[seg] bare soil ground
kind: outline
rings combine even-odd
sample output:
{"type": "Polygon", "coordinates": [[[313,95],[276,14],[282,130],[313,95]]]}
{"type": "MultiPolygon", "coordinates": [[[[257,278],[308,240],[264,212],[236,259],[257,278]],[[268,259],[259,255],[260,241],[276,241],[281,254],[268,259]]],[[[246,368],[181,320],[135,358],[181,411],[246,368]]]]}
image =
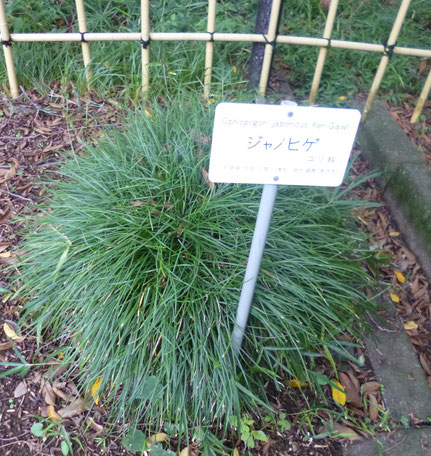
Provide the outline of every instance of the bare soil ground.
{"type": "MultiPolygon", "coordinates": [[[[37,208],[36,204],[43,199],[45,190],[42,181],[47,173],[54,173],[65,152],[81,153],[83,139],[98,141],[103,135],[103,128],[109,125],[121,126],[121,114],[119,106],[113,101],[81,98],[71,95],[65,96],[56,88],[46,96],[23,92],[20,98],[13,103],[4,97],[0,101],[0,290],[10,288],[10,268],[16,262],[19,249],[21,218],[37,208]]],[[[0,323],[10,329],[8,338],[4,330],[0,330],[0,363],[25,361],[40,365],[0,379],[0,456],[49,455],[62,455],[61,444],[69,438],[75,455],[130,455],[121,445],[120,429],[114,428],[108,430],[107,411],[102,404],[91,407],[78,389],[73,378],[52,374],[59,360],[44,361],[44,349],[38,350],[35,338],[20,338],[18,329],[15,325],[18,320],[21,303],[4,292],[0,296],[0,323]],[[45,427],[54,422],[53,434],[37,438],[29,429],[42,419],[45,427]]],[[[356,214],[358,226],[369,234],[371,246],[388,254],[390,258],[387,266],[371,273],[380,275],[391,285],[390,294],[395,306],[404,320],[406,329],[426,373],[431,379],[430,308],[430,287],[415,257],[406,247],[375,182],[370,180],[355,191],[358,198],[384,203],[381,207],[364,209],[356,214]]],[[[270,439],[267,443],[258,444],[253,453],[271,456],[284,455],[331,456],[340,454],[340,447],[348,440],[356,440],[365,436],[359,421],[367,419],[370,425],[378,429],[379,417],[375,407],[364,405],[363,396],[367,403],[383,408],[381,389],[367,360],[365,350],[358,348],[355,356],[363,356],[365,361],[362,369],[351,363],[340,370],[340,381],[345,389],[352,419],[340,421],[335,427],[341,433],[351,433],[348,439],[313,439],[300,416],[306,408],[307,392],[304,388],[305,396],[291,383],[286,382],[286,389],[272,394],[272,403],[277,410],[285,412],[292,428],[281,432],[272,425],[264,422],[256,423],[256,429],[262,429],[270,439]]],[[[390,107],[393,114],[414,141],[418,141],[431,163],[431,138],[424,122],[423,128],[411,127],[409,123],[409,106],[390,107]]],[[[358,157],[351,171],[352,178],[359,179],[368,171],[366,162],[362,161],[359,152],[355,151],[358,157]]],[[[320,422],[329,418],[329,413],[320,411],[318,416],[309,418],[316,432],[325,432],[320,422]]],[[[237,446],[241,454],[245,446],[233,434],[227,446],[237,446]]],[[[322,372],[330,376],[334,374],[330,366],[322,365],[322,372]]],[[[199,455],[198,445],[191,444],[190,455],[199,455]]],[[[333,410],[339,411],[337,404],[333,403],[333,410]]],[[[328,387],[327,396],[331,399],[331,391],[328,387]]]]}

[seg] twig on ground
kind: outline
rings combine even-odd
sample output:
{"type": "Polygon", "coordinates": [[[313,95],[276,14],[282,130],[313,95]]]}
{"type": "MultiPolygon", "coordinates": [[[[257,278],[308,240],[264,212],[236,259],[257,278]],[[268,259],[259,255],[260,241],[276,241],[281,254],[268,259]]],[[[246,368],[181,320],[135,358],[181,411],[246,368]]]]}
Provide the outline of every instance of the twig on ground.
{"type": "Polygon", "coordinates": [[[25,136],[21,137],[9,136],[0,136],[0,140],[3,139],[8,139],[16,141],[19,141],[27,139],[33,139],[38,137],[42,135],[40,134],[36,134],[38,135],[25,136]]]}
{"type": "Polygon", "coordinates": [[[50,115],[61,117],[64,117],[63,114],[59,114],[53,111],[47,110],[39,106],[35,103],[32,100],[23,87],[24,86],[20,86],[20,88],[21,92],[25,95],[29,102],[37,111],[38,112],[40,111],[50,115]]]}
{"type": "Polygon", "coordinates": [[[12,193],[8,191],[0,189],[0,192],[7,194],[10,196],[18,198],[32,203],[33,204],[35,204],[33,200],[30,199],[17,194],[12,193]]]}

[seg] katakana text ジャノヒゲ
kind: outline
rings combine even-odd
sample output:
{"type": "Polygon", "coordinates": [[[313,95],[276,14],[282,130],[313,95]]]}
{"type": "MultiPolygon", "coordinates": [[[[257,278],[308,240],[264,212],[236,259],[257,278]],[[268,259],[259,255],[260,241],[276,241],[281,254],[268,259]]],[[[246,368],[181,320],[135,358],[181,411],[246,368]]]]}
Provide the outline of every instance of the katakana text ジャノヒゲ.
{"type": "Polygon", "coordinates": [[[314,144],[318,144],[320,138],[316,138],[313,140],[309,138],[304,139],[291,137],[274,140],[266,139],[262,136],[254,137],[250,136],[248,139],[248,150],[255,149],[266,151],[275,151],[277,150],[282,151],[309,152],[314,144]]]}

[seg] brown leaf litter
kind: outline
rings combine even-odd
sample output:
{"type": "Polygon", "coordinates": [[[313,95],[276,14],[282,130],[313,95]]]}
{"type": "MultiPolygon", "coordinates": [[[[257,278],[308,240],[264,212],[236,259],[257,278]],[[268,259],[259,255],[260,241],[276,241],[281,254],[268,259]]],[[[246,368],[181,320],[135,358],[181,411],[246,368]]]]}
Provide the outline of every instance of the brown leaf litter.
{"type": "MultiPolygon", "coordinates": [[[[23,92],[17,101],[1,100],[0,131],[0,287],[8,288],[8,273],[5,267],[16,260],[14,250],[19,244],[19,223],[10,223],[34,208],[34,204],[44,198],[44,187],[36,183],[48,173],[52,174],[67,152],[83,153],[83,139],[96,141],[102,136],[103,126],[121,124],[118,104],[114,102],[67,96],[56,89],[45,97],[32,92],[23,92]]],[[[102,449],[96,445],[98,436],[103,435],[106,421],[106,409],[94,404],[94,398],[84,394],[71,379],[64,379],[59,372],[53,376],[48,374],[58,367],[54,360],[52,365],[36,371],[31,370],[23,377],[15,375],[0,380],[0,413],[3,417],[0,445],[0,454],[15,456],[60,454],[59,441],[53,438],[43,442],[29,432],[31,425],[36,422],[35,416],[56,420],[83,443],[86,454],[102,454],[102,449]],[[81,428],[89,428],[84,436],[81,428]]],[[[405,323],[414,322],[407,331],[426,374],[431,378],[431,347],[429,343],[430,319],[430,287],[413,254],[406,248],[386,206],[376,208],[369,207],[357,213],[357,224],[369,234],[372,248],[381,249],[392,257],[392,263],[380,271],[391,285],[392,300],[405,323]],[[405,279],[403,283],[396,271],[405,279]]],[[[346,393],[347,405],[352,415],[359,420],[367,418],[377,423],[379,409],[384,410],[381,386],[376,380],[363,348],[357,348],[354,356],[366,359],[363,368],[349,362],[339,373],[339,380],[346,393]]],[[[256,453],[274,456],[282,454],[295,455],[334,455],[330,441],[304,438],[304,430],[292,420],[292,429],[281,434],[274,431],[267,443],[257,443],[256,453]]],[[[0,362],[17,362],[18,358],[12,347],[13,343],[26,360],[42,361],[42,354],[36,355],[36,342],[34,338],[21,338],[17,327],[12,326],[19,316],[20,302],[2,295],[4,300],[0,303],[1,313],[17,336],[15,340],[8,339],[2,330],[0,336],[0,362]]],[[[291,387],[272,396],[274,408],[299,414],[307,407],[298,388],[291,387]],[[292,389],[298,391],[296,403],[292,404],[292,389]]],[[[364,437],[363,431],[354,421],[346,419],[336,424],[339,434],[348,434],[347,440],[351,441],[364,437]]],[[[354,191],[363,200],[383,202],[382,195],[375,182],[371,181],[354,191]]],[[[419,140],[425,152],[431,140],[425,127],[419,128],[405,125],[413,141],[419,140]]],[[[107,439],[108,451],[104,453],[114,456],[128,454],[117,440],[107,439]]],[[[350,174],[359,179],[367,170],[367,163],[357,160],[350,174]]],[[[410,114],[406,106],[390,109],[401,119],[407,119],[410,114]]],[[[320,372],[333,379],[337,375],[326,362],[320,372]]],[[[320,419],[329,420],[329,415],[319,411],[320,419]]],[[[197,137],[196,142],[208,141],[207,137],[197,137]]],[[[332,397],[329,385],[326,390],[327,398],[332,397]]],[[[143,202],[131,202],[132,206],[143,202]]]]}

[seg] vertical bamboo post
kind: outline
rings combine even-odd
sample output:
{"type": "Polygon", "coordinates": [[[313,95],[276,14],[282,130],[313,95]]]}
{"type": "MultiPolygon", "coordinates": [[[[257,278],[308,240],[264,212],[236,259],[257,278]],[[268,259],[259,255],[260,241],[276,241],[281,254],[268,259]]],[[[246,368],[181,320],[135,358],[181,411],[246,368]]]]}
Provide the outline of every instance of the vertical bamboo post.
{"type": "Polygon", "coordinates": [[[142,90],[143,94],[147,94],[149,89],[149,54],[150,34],[149,32],[150,28],[149,5],[149,0],[141,0],[141,32],[142,54],[142,90]]]}
{"type": "Polygon", "coordinates": [[[393,48],[395,45],[400,31],[411,0],[403,0],[400,7],[385,48],[385,53],[382,57],[374,79],[367,99],[362,114],[362,122],[364,122],[372,105],[375,98],[391,56],[393,48]]]}
{"type": "Polygon", "coordinates": [[[211,80],[212,76],[213,53],[214,47],[214,41],[212,40],[213,34],[215,31],[216,5],[216,0],[209,0],[208,10],[208,14],[207,31],[211,36],[211,40],[206,43],[205,69],[204,84],[204,93],[205,97],[209,97],[211,80]]]}
{"type": "Polygon", "coordinates": [[[331,0],[330,4],[327,18],[324,31],[323,38],[328,39],[328,46],[320,48],[318,59],[317,61],[311,89],[309,99],[309,104],[312,105],[314,104],[316,99],[326,57],[330,44],[330,40],[337,10],[338,4],[338,0],[331,0]]]}
{"type": "MultiPolygon", "coordinates": [[[[90,55],[90,50],[89,43],[84,40],[84,34],[87,33],[87,28],[85,12],[84,4],[84,0],[75,0],[76,7],[78,20],[79,31],[82,37],[82,41],[81,45],[82,49],[84,66],[86,69],[89,64],[91,58],[90,55]]],[[[91,77],[90,71],[87,71],[86,77],[87,83],[87,88],[91,77]]]]}
{"type": "Polygon", "coordinates": [[[422,90],[416,106],[414,112],[410,121],[411,123],[415,123],[418,119],[422,111],[425,102],[431,90],[431,71],[430,71],[426,80],[424,86],[422,90]]]}
{"type": "Polygon", "coordinates": [[[275,44],[276,34],[278,21],[280,10],[281,0],[273,0],[272,8],[268,30],[268,33],[266,38],[268,42],[265,47],[264,60],[263,60],[261,76],[259,86],[259,92],[262,97],[265,97],[269,76],[273,52],[273,48],[275,44]]]}
{"type": "Polygon", "coordinates": [[[11,47],[9,29],[7,24],[4,0],[0,0],[0,31],[1,41],[5,57],[6,66],[9,82],[10,90],[12,98],[17,98],[19,94],[19,90],[18,85],[11,47]]]}

